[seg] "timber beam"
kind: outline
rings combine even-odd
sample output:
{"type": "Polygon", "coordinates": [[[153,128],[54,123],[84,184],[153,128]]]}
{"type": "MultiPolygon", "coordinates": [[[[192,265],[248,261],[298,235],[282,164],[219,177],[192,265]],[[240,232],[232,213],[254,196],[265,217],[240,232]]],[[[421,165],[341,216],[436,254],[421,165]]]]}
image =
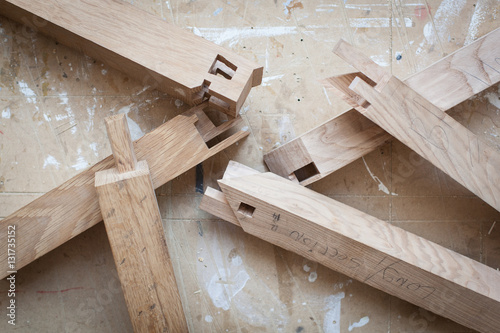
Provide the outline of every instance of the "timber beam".
{"type": "MultiPolygon", "coordinates": [[[[18,236],[16,243],[16,269],[21,268],[74,237],[101,221],[102,217],[94,184],[94,177],[96,172],[112,168],[115,164],[112,155],[99,162],[0,221],[0,244],[7,244],[7,230],[9,225],[15,225],[18,236]]],[[[133,143],[137,159],[147,161],[149,167],[154,188],[157,188],[231,145],[248,136],[249,132],[239,131],[212,146],[207,144],[229,129],[242,122],[240,117],[231,120],[217,127],[210,121],[203,110],[208,104],[204,103],[168,121],[133,143]]],[[[7,267],[7,251],[0,253],[0,266],[7,267]]],[[[8,275],[4,270],[0,277],[1,279],[8,275]]]]}
{"type": "Polygon", "coordinates": [[[25,25],[36,31],[54,38],[60,43],[76,49],[136,79],[144,86],[150,86],[182,100],[192,106],[208,101],[210,105],[231,116],[236,117],[251,88],[262,83],[263,67],[213,43],[175,26],[124,1],[118,0],[88,0],[84,1],[64,0],[46,0],[42,1],[22,0],[0,0],[0,14],[25,25]]]}
{"type": "MultiPolygon", "coordinates": [[[[392,137],[376,124],[353,109],[349,109],[306,133],[264,155],[265,163],[273,173],[300,183],[305,186],[321,179],[374,150],[392,137]]],[[[403,82],[442,111],[446,111],[500,81],[500,50],[498,46],[500,42],[500,27],[485,36],[447,56],[424,70],[411,76],[403,82]]],[[[336,90],[338,83],[349,79],[349,75],[340,77],[335,77],[324,80],[325,87],[336,90]]],[[[384,73],[376,69],[375,77],[384,73]]],[[[360,73],[351,73],[351,80],[360,73]]],[[[351,57],[347,55],[343,60],[350,61],[351,57]]]]}

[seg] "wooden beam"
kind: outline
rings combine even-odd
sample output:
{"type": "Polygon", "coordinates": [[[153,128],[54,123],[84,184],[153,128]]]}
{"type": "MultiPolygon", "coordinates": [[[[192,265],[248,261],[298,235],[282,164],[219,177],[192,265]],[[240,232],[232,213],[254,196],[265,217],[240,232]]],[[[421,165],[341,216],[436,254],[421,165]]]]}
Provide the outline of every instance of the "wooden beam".
{"type": "MultiPolygon", "coordinates": [[[[229,204],[225,198],[225,195],[220,191],[208,186],[202,198],[199,208],[217,217],[241,227],[229,204]]],[[[258,174],[258,171],[240,163],[230,160],[222,179],[229,179],[249,175],[258,174]]]]}
{"type": "Polygon", "coordinates": [[[125,116],[121,114],[105,118],[106,125],[113,152],[116,168],[97,172],[95,176],[95,183],[101,211],[132,324],[135,332],[189,332],[175,278],[174,271],[167,247],[161,218],[148,166],[146,161],[136,161],[125,116]]]}
{"type": "Polygon", "coordinates": [[[481,332],[497,332],[500,326],[500,272],[466,257],[318,193],[271,173],[267,173],[233,178],[219,181],[222,190],[241,226],[246,232],[369,285],[466,326],[481,332]]]}
{"type": "MultiPolygon", "coordinates": [[[[500,152],[486,144],[473,133],[398,79],[392,76],[350,44],[341,41],[336,49],[338,54],[360,70],[369,69],[365,76],[352,79],[352,75],[345,76],[343,80],[338,80],[333,83],[338,94],[352,105],[363,104],[354,107],[369,119],[394,136],[495,208],[500,211],[500,189],[496,184],[500,183],[500,152]],[[348,86],[350,78],[352,82],[348,86]]],[[[453,90],[451,85],[448,89],[453,90]]]]}
{"type": "MultiPolygon", "coordinates": [[[[15,212],[0,222],[0,243],[7,243],[7,226],[15,224],[18,235],[16,250],[16,267],[19,269],[91,227],[102,220],[94,184],[94,173],[113,167],[114,163],[113,157],[110,156],[15,212]]],[[[248,135],[247,131],[239,131],[209,149],[206,143],[228,128],[240,123],[241,117],[230,121],[230,125],[214,126],[202,110],[208,105],[204,103],[170,120],[138,140],[133,145],[138,160],[146,160],[149,166],[154,188],[162,185],[248,135]]],[[[0,253],[0,266],[7,267],[7,253],[0,253]]],[[[6,271],[2,271],[0,278],[6,277],[6,271]]]]}
{"type": "MultiPolygon", "coordinates": [[[[298,180],[303,185],[307,185],[325,177],[377,148],[391,136],[378,126],[351,108],[346,111],[280,147],[264,155],[264,160],[271,171],[277,174],[292,180],[298,180]]],[[[440,109],[446,111],[492,85],[500,81],[500,64],[498,63],[500,38],[500,28],[442,59],[424,70],[410,77],[404,81],[407,85],[440,109]]],[[[336,88],[334,83],[343,79],[335,78],[326,79],[327,87],[336,88]]],[[[371,70],[370,75],[372,79],[379,77],[379,72],[371,70]]],[[[344,48],[344,44],[335,50],[339,53],[344,48]]],[[[370,65],[363,63],[363,69],[370,65]]],[[[344,59],[349,60],[348,56],[344,59]]]]}
{"type": "Polygon", "coordinates": [[[357,108],[362,114],[381,127],[482,199],[500,212],[500,152],[483,141],[465,127],[421,96],[395,77],[391,77],[388,82],[377,85],[377,90],[357,76],[349,87],[370,103],[367,108],[361,107],[357,108]]]}
{"type": "Polygon", "coordinates": [[[203,210],[221,219],[241,227],[241,226],[225,197],[225,195],[220,191],[209,186],[206,189],[199,206],[199,209],[203,210]]]}
{"type": "Polygon", "coordinates": [[[178,98],[191,105],[196,105],[207,99],[212,106],[236,118],[240,108],[252,87],[261,84],[263,67],[215,44],[166,22],[160,18],[139,9],[125,1],[117,0],[88,0],[84,1],[58,0],[35,1],[27,0],[0,0],[0,14],[26,25],[36,32],[40,32],[54,38],[59,42],[82,52],[136,79],[144,86],[148,85],[178,98]]]}

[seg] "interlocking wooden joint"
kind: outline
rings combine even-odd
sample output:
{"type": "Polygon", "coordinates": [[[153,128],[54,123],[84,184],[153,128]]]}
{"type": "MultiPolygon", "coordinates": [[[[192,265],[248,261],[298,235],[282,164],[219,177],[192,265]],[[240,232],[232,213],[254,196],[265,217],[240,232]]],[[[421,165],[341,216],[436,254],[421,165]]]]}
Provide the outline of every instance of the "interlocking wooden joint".
{"type": "MultiPolygon", "coordinates": [[[[308,185],[328,175],[376,149],[392,136],[367,118],[358,113],[353,109],[349,109],[335,117],[287,143],[264,155],[264,160],[271,171],[282,176],[299,182],[303,185],[308,185]]],[[[441,110],[446,111],[500,81],[500,64],[498,63],[500,38],[500,28],[499,28],[451,54],[420,72],[406,79],[404,83],[441,110]]],[[[358,73],[330,78],[324,81],[326,87],[330,89],[338,89],[340,83],[347,81],[351,82],[358,73]]],[[[366,64],[362,69],[370,72],[371,80],[379,78],[383,73],[377,68],[366,64]]],[[[346,54],[344,60],[352,59],[350,54],[346,54]]],[[[335,50],[340,53],[341,47],[335,50]]]]}
{"type": "MultiPolygon", "coordinates": [[[[19,269],[93,226],[102,220],[101,213],[94,184],[94,177],[96,172],[112,168],[115,164],[113,157],[109,156],[103,160],[15,212],[0,222],[0,244],[7,242],[7,226],[16,224],[18,232],[16,251],[16,267],[19,269]]],[[[212,146],[212,141],[229,129],[241,123],[240,117],[228,121],[217,127],[212,123],[203,110],[207,107],[207,103],[203,103],[168,121],[151,132],[134,142],[134,150],[138,160],[144,160],[148,163],[154,188],[157,188],[231,145],[248,136],[249,132],[239,131],[212,146]]],[[[7,267],[7,251],[0,253],[0,265],[7,267]]],[[[6,274],[5,270],[0,277],[4,278],[6,274]]]]}
{"type": "Polygon", "coordinates": [[[189,332],[166,241],[161,218],[147,162],[143,160],[137,163],[125,115],[120,114],[105,118],[108,137],[111,143],[116,168],[96,172],[95,183],[100,207],[131,321],[135,332],[189,332]]]}
{"type": "Polygon", "coordinates": [[[208,101],[210,105],[235,118],[251,88],[262,83],[263,67],[222,47],[166,22],[160,18],[143,11],[124,1],[118,0],[88,0],[84,1],[58,0],[35,1],[27,0],[0,0],[0,14],[54,38],[59,42],[82,52],[125,73],[138,80],[144,86],[150,86],[178,98],[191,105],[197,105],[204,101],[208,101]]]}
{"type": "MultiPolygon", "coordinates": [[[[204,207],[208,207],[207,203],[214,203],[208,211],[220,217],[228,216],[227,206],[233,212],[228,221],[240,226],[248,233],[371,286],[481,332],[498,332],[500,325],[500,273],[492,268],[339,202],[271,173],[260,174],[256,171],[245,171],[241,167],[229,172],[230,176],[218,181],[223,193],[213,189],[207,198],[204,207]]],[[[235,168],[233,163],[228,168],[235,168]]]]}
{"type": "MultiPolygon", "coordinates": [[[[366,75],[362,77],[356,76],[349,85],[349,80],[342,80],[335,82],[337,92],[346,100],[350,100],[351,105],[362,104],[354,107],[366,117],[391,134],[496,209],[500,210],[500,151],[490,146],[469,130],[403,82],[386,72],[369,58],[346,42],[342,41],[337,44],[336,53],[366,75]]],[[[484,67],[490,69],[491,73],[500,74],[500,64],[497,71],[492,67],[484,67]]],[[[477,54],[481,54],[486,51],[480,48],[477,54]]]]}

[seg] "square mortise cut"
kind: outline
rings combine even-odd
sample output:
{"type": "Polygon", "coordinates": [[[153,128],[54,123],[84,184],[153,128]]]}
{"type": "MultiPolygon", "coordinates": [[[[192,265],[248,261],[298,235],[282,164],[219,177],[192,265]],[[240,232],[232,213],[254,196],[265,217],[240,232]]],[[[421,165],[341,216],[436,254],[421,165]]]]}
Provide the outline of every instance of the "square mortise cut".
{"type": "Polygon", "coordinates": [[[252,217],[255,210],[255,207],[249,205],[242,202],[239,207],[238,210],[238,212],[246,216],[251,217],[252,217]]]}
{"type": "Polygon", "coordinates": [[[293,173],[299,182],[301,182],[319,174],[319,172],[314,162],[312,162],[297,170],[293,173]]]}
{"type": "Polygon", "coordinates": [[[236,66],[220,55],[217,55],[217,56],[209,71],[209,73],[215,75],[219,75],[229,80],[231,80],[235,73],[237,69],[237,66],[236,66]]]}

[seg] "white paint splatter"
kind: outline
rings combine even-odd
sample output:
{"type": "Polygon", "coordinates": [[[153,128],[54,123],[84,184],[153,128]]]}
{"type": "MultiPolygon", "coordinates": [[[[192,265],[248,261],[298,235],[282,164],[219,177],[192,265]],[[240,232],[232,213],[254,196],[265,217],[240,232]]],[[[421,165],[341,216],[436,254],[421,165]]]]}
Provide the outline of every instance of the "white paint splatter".
{"type": "Polygon", "coordinates": [[[475,8],[469,27],[468,33],[465,39],[464,46],[468,45],[474,41],[478,38],[478,33],[480,25],[484,22],[489,9],[488,6],[485,6],[485,2],[477,1],[475,8]]]}
{"type": "Polygon", "coordinates": [[[21,80],[20,79],[19,84],[20,91],[26,98],[27,96],[27,101],[34,104],[36,101],[36,95],[34,91],[30,88],[29,88],[27,83],[21,80]]]}
{"type": "Polygon", "coordinates": [[[374,181],[378,183],[379,192],[380,191],[390,195],[397,196],[398,194],[389,191],[388,189],[382,182],[379,178],[372,173],[365,160],[363,156],[362,159],[368,172],[374,181]]]}
{"type": "Polygon", "coordinates": [[[94,153],[96,157],[98,157],[97,142],[93,142],[95,143],[92,143],[89,145],[92,150],[94,153]]]}
{"type": "Polygon", "coordinates": [[[318,273],[314,271],[310,273],[308,279],[308,281],[312,283],[316,281],[318,276],[317,274],[318,273]]]}
{"type": "Polygon", "coordinates": [[[139,139],[140,138],[145,135],[145,134],[137,123],[133,120],[127,116],[127,120],[128,126],[130,130],[131,139],[134,141],[139,139]]]}
{"type": "Polygon", "coordinates": [[[345,296],[345,292],[341,292],[333,295],[331,295],[325,298],[325,308],[326,312],[323,323],[323,331],[326,333],[340,333],[340,319],[341,301],[345,296]]]}
{"type": "Polygon", "coordinates": [[[203,248],[207,253],[203,256],[207,259],[202,263],[197,263],[197,273],[200,285],[204,287],[212,302],[215,306],[223,310],[231,309],[238,317],[248,325],[255,327],[278,327],[285,327],[289,319],[287,308],[264,282],[265,279],[252,279],[247,273],[244,261],[243,243],[234,244],[231,235],[237,231],[230,226],[220,225],[214,226],[210,224],[203,229],[203,236],[198,238],[199,242],[197,248],[203,248]],[[260,290],[265,297],[259,298],[255,297],[254,290],[260,290]],[[270,313],[269,308],[274,308],[274,312],[270,313]]]}
{"type": "Polygon", "coordinates": [[[311,267],[306,264],[303,266],[303,268],[305,272],[309,272],[311,268],[311,267]]]}
{"type": "Polygon", "coordinates": [[[279,75],[278,75],[266,77],[262,79],[262,81],[261,85],[264,86],[268,86],[271,84],[268,82],[282,78],[285,75],[283,74],[279,75]]]}
{"type": "Polygon", "coordinates": [[[102,69],[101,71],[102,75],[106,75],[108,71],[106,69],[102,69]]]}
{"type": "Polygon", "coordinates": [[[380,66],[386,67],[390,66],[389,61],[388,63],[384,55],[373,55],[369,57],[380,66]]]}
{"type": "MultiPolygon", "coordinates": [[[[434,16],[434,23],[437,35],[442,41],[446,39],[449,34],[456,24],[456,22],[460,22],[461,17],[461,13],[465,6],[468,0],[443,0],[441,3],[434,16]]],[[[433,43],[437,42],[435,33],[427,36],[429,42],[433,43]]]]}
{"type": "Polygon", "coordinates": [[[48,166],[53,166],[57,169],[59,169],[60,165],[60,164],[56,159],[56,158],[51,155],[49,155],[45,158],[43,166],[43,170],[44,169],[48,166]]]}
{"type": "Polygon", "coordinates": [[[2,111],[2,118],[6,119],[10,119],[11,117],[11,109],[8,107],[2,111]]]}
{"type": "Polygon", "coordinates": [[[213,321],[213,317],[209,315],[206,315],[205,317],[205,321],[209,323],[213,321]]]}
{"type": "Polygon", "coordinates": [[[85,159],[81,154],[82,152],[81,148],[78,148],[77,151],[78,156],[77,159],[76,163],[71,166],[73,168],[78,171],[78,170],[82,170],[87,168],[89,166],[87,161],[85,159]]]}
{"type": "Polygon", "coordinates": [[[94,120],[95,111],[96,107],[96,104],[95,104],[91,107],[87,107],[87,111],[89,116],[88,118],[87,127],[87,131],[90,132],[93,130],[94,120]]]}
{"type": "MultiPolygon", "coordinates": [[[[386,7],[389,5],[386,3],[371,3],[368,5],[359,5],[349,4],[345,3],[346,1],[342,5],[345,9],[349,9],[367,11],[371,11],[374,9],[371,7],[386,7]]],[[[317,6],[316,11],[319,12],[325,11],[327,12],[331,12],[336,8],[340,6],[338,3],[334,3],[336,4],[322,4],[317,6]]],[[[420,7],[425,6],[425,3],[404,3],[400,5],[404,8],[407,7],[414,7],[416,6],[420,7]]],[[[381,10],[379,9],[377,8],[377,10],[381,10]]]]}
{"type": "Polygon", "coordinates": [[[254,27],[253,29],[249,28],[203,28],[191,27],[193,33],[219,45],[228,42],[228,46],[231,47],[235,46],[240,40],[249,38],[268,37],[278,36],[292,34],[296,34],[297,30],[295,26],[276,26],[272,27],[254,27]]]}
{"type": "Polygon", "coordinates": [[[118,112],[120,114],[122,113],[126,115],[127,123],[130,131],[131,139],[134,141],[140,138],[145,134],[137,123],[128,116],[128,114],[131,110],[131,107],[134,105],[132,104],[129,105],[121,108],[118,112]]]}
{"type": "Polygon", "coordinates": [[[354,323],[348,326],[350,327],[348,329],[350,333],[354,328],[364,327],[368,322],[369,324],[369,318],[370,317],[366,316],[362,318],[357,322],[354,323]]]}
{"type": "MultiPolygon", "coordinates": [[[[386,18],[349,18],[349,25],[354,28],[387,28],[391,26],[396,27],[402,26],[400,21],[398,17],[394,20],[388,17],[386,18]]],[[[414,22],[409,18],[404,18],[404,23],[405,27],[412,27],[414,22]]]]}
{"type": "Polygon", "coordinates": [[[59,94],[60,103],[58,104],[63,105],[68,105],[68,102],[69,100],[67,96],[67,92],[61,92],[63,93],[59,94]]]}
{"type": "Polygon", "coordinates": [[[287,15],[287,16],[291,14],[290,6],[294,0],[288,0],[284,2],[283,1],[284,10],[284,14],[287,15]]]}
{"type": "Polygon", "coordinates": [[[218,8],[213,12],[213,16],[217,16],[219,14],[224,10],[222,9],[224,8],[220,7],[218,8]]]}
{"type": "Polygon", "coordinates": [[[489,102],[491,104],[500,109],[500,87],[498,93],[492,92],[485,94],[485,96],[489,102]]]}
{"type": "Polygon", "coordinates": [[[282,117],[278,119],[278,125],[280,141],[283,144],[295,138],[296,137],[293,126],[292,122],[289,117],[288,115],[283,115],[282,117]]]}
{"type": "Polygon", "coordinates": [[[240,270],[229,282],[226,274],[226,270],[222,269],[219,269],[218,274],[214,274],[211,279],[207,286],[207,291],[213,303],[217,308],[221,308],[224,310],[229,310],[231,304],[231,300],[244,288],[247,282],[250,278],[246,270],[240,270]]]}
{"type": "Polygon", "coordinates": [[[327,91],[325,87],[321,87],[323,88],[323,91],[326,97],[329,104],[329,105],[333,105],[332,104],[329,98],[327,91]]]}
{"type": "Polygon", "coordinates": [[[231,259],[231,265],[234,266],[240,266],[243,262],[241,256],[237,255],[231,259]]]}

